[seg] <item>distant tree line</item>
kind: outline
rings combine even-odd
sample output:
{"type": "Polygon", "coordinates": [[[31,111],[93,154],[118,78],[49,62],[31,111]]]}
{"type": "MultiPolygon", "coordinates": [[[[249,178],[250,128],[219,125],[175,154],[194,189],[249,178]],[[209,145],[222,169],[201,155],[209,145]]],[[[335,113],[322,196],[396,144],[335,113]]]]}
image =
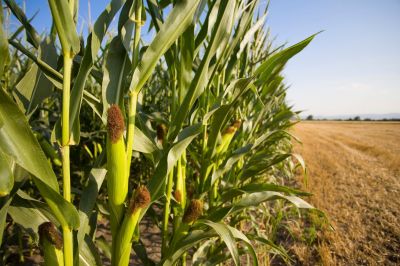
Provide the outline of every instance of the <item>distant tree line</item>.
{"type": "Polygon", "coordinates": [[[366,118],[362,119],[360,116],[350,117],[346,119],[339,119],[341,118],[336,119],[332,119],[322,118],[323,119],[317,118],[316,120],[313,115],[309,115],[304,119],[301,120],[314,121],[400,121],[400,118],[388,118],[378,119],[366,118]]]}

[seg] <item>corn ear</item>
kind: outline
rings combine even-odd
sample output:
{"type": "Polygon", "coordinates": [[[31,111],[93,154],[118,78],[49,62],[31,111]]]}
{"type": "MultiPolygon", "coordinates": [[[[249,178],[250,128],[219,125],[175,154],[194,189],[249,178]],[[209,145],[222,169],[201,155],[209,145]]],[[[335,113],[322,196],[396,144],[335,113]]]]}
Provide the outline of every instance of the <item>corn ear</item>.
{"type": "Polygon", "coordinates": [[[181,207],[183,211],[186,205],[186,190],[185,185],[186,187],[186,182],[185,169],[186,165],[184,161],[183,155],[178,161],[177,168],[176,184],[176,188],[174,192],[174,197],[181,207]]]}
{"type": "Polygon", "coordinates": [[[220,154],[224,153],[227,151],[230,144],[236,132],[240,127],[241,125],[241,121],[239,120],[235,120],[232,125],[227,128],[222,135],[222,139],[221,143],[217,148],[217,153],[220,154]]]}
{"type": "Polygon", "coordinates": [[[186,210],[182,221],[187,224],[191,224],[197,220],[202,214],[203,210],[203,203],[201,200],[197,199],[192,199],[187,209],[186,210]]]}
{"type": "Polygon", "coordinates": [[[113,235],[116,235],[118,228],[123,216],[124,210],[124,202],[125,202],[128,190],[128,177],[126,163],[125,145],[124,141],[123,132],[125,127],[124,120],[121,110],[117,105],[113,105],[108,109],[107,126],[108,135],[107,133],[107,185],[110,214],[111,230],[113,235]]]}
{"type": "Polygon", "coordinates": [[[40,244],[43,252],[44,258],[44,266],[64,265],[63,251],[62,249],[63,245],[63,241],[60,233],[52,222],[45,222],[39,226],[39,230],[40,244]]]}
{"type": "Polygon", "coordinates": [[[126,213],[121,226],[119,230],[117,235],[116,244],[113,257],[113,261],[112,265],[127,266],[129,263],[131,248],[131,243],[135,228],[139,222],[140,214],[142,209],[147,207],[151,199],[150,194],[148,190],[145,186],[137,187],[130,204],[129,208],[126,213]]]}
{"type": "Polygon", "coordinates": [[[170,247],[173,250],[179,241],[185,237],[188,233],[191,226],[195,221],[199,219],[203,212],[203,203],[201,200],[197,199],[192,199],[184,214],[182,219],[182,223],[180,223],[173,236],[170,247]]]}

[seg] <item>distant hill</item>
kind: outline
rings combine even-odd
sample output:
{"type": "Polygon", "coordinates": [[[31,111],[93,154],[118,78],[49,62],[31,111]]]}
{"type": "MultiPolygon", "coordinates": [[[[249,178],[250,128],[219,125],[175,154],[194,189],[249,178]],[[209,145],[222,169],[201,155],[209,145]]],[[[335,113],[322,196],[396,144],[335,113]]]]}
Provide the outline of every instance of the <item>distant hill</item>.
{"type": "MultiPolygon", "coordinates": [[[[385,119],[389,120],[396,119],[400,119],[400,113],[388,113],[386,114],[359,114],[339,115],[331,115],[327,116],[321,115],[313,115],[313,119],[321,119],[334,120],[339,119],[343,120],[352,119],[358,116],[362,120],[368,119],[375,120],[381,120],[385,119]]],[[[301,119],[306,119],[308,115],[301,115],[301,119]]]]}

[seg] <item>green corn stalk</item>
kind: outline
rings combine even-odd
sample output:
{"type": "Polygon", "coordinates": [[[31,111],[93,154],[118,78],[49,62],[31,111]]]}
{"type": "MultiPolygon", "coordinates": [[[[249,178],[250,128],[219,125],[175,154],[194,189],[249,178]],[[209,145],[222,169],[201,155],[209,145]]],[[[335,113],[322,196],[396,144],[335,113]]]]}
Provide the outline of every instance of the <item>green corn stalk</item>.
{"type": "MultiPolygon", "coordinates": [[[[75,1],[71,0],[67,3],[65,0],[57,2],[53,0],[49,0],[49,4],[61,44],[63,55],[63,74],[62,117],[62,137],[61,141],[62,149],[62,161],[63,183],[63,196],[69,203],[71,199],[70,161],[70,127],[69,122],[71,76],[73,57],[80,50],[78,36],[77,36],[73,19],[75,8],[75,1]]],[[[69,266],[73,264],[73,237],[71,229],[67,227],[63,227],[64,251],[64,262],[66,266],[69,266]]]]}

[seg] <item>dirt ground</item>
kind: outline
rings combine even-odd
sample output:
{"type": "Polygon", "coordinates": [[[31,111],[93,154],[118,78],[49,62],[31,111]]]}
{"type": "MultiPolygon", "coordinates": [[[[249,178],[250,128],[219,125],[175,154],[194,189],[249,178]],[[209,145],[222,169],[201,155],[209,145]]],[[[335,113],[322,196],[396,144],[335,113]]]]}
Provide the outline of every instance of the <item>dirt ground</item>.
{"type": "Polygon", "coordinates": [[[308,168],[308,184],[306,189],[314,194],[309,200],[312,204],[326,213],[335,231],[324,230],[321,234],[313,252],[309,248],[299,245],[292,248],[298,257],[299,264],[306,265],[320,264],[325,265],[400,265],[400,123],[336,122],[302,122],[295,126],[294,134],[304,143],[295,146],[295,151],[303,156],[308,168]],[[318,257],[317,263],[314,256],[318,257]]]}

